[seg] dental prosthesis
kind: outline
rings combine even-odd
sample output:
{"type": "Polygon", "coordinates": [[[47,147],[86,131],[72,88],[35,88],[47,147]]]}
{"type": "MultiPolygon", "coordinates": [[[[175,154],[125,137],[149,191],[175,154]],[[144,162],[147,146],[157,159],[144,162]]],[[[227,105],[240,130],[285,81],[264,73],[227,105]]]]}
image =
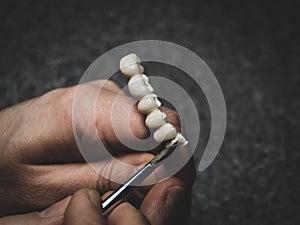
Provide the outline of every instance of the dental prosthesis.
{"type": "Polygon", "coordinates": [[[147,75],[143,74],[144,69],[139,58],[136,54],[132,53],[123,57],[120,61],[120,69],[122,73],[130,79],[128,83],[128,88],[131,95],[139,100],[138,104],[138,108],[139,112],[147,115],[145,122],[145,125],[149,128],[153,128],[157,129],[154,133],[153,137],[155,141],[160,143],[165,141],[178,142],[178,144],[182,146],[187,144],[188,142],[181,133],[177,133],[175,128],[172,124],[167,122],[167,118],[166,114],[162,112],[159,108],[161,107],[161,103],[153,92],[154,90],[150,83],[147,75]]]}

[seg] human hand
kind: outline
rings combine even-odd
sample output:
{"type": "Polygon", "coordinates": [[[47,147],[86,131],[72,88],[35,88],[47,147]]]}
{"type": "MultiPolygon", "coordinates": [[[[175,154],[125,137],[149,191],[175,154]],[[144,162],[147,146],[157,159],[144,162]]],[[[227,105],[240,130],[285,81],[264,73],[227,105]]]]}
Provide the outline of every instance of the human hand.
{"type": "MultiPolygon", "coordinates": [[[[1,149],[0,166],[0,197],[1,201],[0,208],[0,215],[5,215],[28,212],[45,208],[61,199],[74,193],[81,188],[95,188],[101,193],[116,189],[119,185],[97,174],[83,159],[74,139],[72,121],[72,104],[77,86],[69,88],[55,90],[35,99],[24,102],[0,112],[1,149]]],[[[184,217],[188,214],[189,194],[194,178],[194,168],[190,161],[177,175],[153,186],[147,194],[141,205],[140,209],[153,224],[162,224],[173,219],[179,221],[177,216],[184,217]],[[177,213],[178,206],[174,203],[180,201],[180,206],[188,212],[177,213]],[[172,196],[171,200],[166,197],[169,192],[172,196]]],[[[119,87],[111,82],[97,81],[85,85],[88,97],[82,101],[83,117],[76,129],[82,130],[91,140],[95,137],[89,137],[89,132],[84,125],[85,111],[89,104],[89,95],[97,93],[100,86],[104,86],[97,104],[96,125],[99,136],[114,153],[124,153],[117,155],[118,159],[135,166],[144,164],[152,158],[151,153],[128,153],[116,137],[110,119],[110,114],[112,107],[112,103],[120,91],[119,87]]],[[[122,96],[118,106],[120,110],[131,110],[129,118],[121,113],[116,119],[116,123],[122,124],[123,121],[128,121],[133,134],[140,138],[145,138],[148,134],[148,130],[144,124],[144,116],[139,113],[135,107],[131,109],[132,99],[126,96],[122,96]]],[[[110,162],[99,162],[99,168],[124,177],[128,171],[122,171],[110,162]]],[[[179,119],[177,114],[173,111],[164,108],[170,122],[179,127],[179,119]]],[[[123,135],[130,138],[129,131],[124,131],[123,135]]]]}
{"type": "Polygon", "coordinates": [[[121,224],[134,225],[146,225],[150,224],[147,218],[138,210],[129,203],[125,202],[117,206],[107,218],[102,215],[101,208],[101,199],[99,194],[97,191],[89,189],[81,189],[75,193],[72,197],[70,196],[55,204],[42,212],[35,212],[21,215],[4,217],[0,219],[0,225],[38,225],[42,224],[61,225],[83,225],[87,224],[92,225],[105,225],[112,224],[117,225],[121,224]]]}

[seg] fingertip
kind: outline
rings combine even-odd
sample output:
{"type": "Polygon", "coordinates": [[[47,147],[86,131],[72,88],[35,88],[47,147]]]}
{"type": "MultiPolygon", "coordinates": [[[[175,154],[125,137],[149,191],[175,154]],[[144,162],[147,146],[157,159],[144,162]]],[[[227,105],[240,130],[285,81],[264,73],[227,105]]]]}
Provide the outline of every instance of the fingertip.
{"type": "Polygon", "coordinates": [[[100,195],[96,190],[88,189],[87,192],[87,194],[92,204],[98,209],[98,208],[101,209],[102,203],[101,205],[102,201],[100,195]]]}
{"type": "Polygon", "coordinates": [[[172,177],[155,185],[148,193],[145,198],[141,205],[140,209],[153,225],[160,224],[181,224],[186,222],[189,214],[190,206],[190,202],[189,191],[185,189],[184,185],[181,180],[175,177],[172,177]]]}
{"type": "MultiPolygon", "coordinates": [[[[99,213],[102,212],[102,200],[100,195],[99,192],[93,189],[92,189],[85,188],[78,191],[74,194],[73,198],[80,199],[82,199],[83,202],[85,198],[86,199],[89,200],[89,201],[95,208],[99,213]]],[[[79,202],[78,199],[77,201],[79,202]]]]}
{"type": "Polygon", "coordinates": [[[165,107],[161,107],[161,109],[167,116],[167,122],[171,123],[176,128],[177,132],[180,132],[181,130],[181,118],[179,114],[175,111],[171,109],[165,107]]]}
{"type": "Polygon", "coordinates": [[[118,225],[124,224],[139,225],[151,225],[149,221],[146,216],[137,209],[134,206],[127,202],[123,202],[125,203],[122,203],[113,210],[109,215],[107,219],[109,224],[118,225]]]}
{"type": "Polygon", "coordinates": [[[66,225],[89,224],[93,225],[94,224],[106,224],[106,221],[102,214],[101,205],[101,198],[97,191],[89,189],[82,189],[78,191],[72,196],[72,198],[65,213],[64,224],[66,225]]]}
{"type": "Polygon", "coordinates": [[[41,218],[44,218],[56,216],[62,215],[64,214],[69,203],[71,199],[71,196],[69,196],[64,199],[56,203],[50,207],[38,213],[41,218]]]}

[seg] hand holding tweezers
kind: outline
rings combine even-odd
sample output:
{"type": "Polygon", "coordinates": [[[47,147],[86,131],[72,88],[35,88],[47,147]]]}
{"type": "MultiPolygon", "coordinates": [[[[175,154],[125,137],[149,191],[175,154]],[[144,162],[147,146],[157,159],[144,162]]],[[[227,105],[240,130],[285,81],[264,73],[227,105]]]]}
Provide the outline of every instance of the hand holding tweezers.
{"type": "Polygon", "coordinates": [[[132,190],[135,186],[143,182],[143,180],[147,178],[157,167],[153,166],[155,165],[163,160],[171,154],[175,149],[178,144],[178,142],[170,141],[172,142],[167,143],[164,149],[154,156],[150,162],[149,162],[134,175],[124,184],[118,189],[111,194],[103,201],[102,206],[103,213],[104,215],[108,215],[115,207],[123,201],[132,190]]]}

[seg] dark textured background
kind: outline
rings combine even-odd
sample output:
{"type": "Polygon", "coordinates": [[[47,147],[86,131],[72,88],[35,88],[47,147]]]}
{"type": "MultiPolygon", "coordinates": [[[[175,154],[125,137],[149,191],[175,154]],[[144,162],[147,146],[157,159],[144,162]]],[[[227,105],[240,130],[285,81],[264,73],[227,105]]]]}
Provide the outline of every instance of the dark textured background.
{"type": "MultiPolygon", "coordinates": [[[[204,172],[198,174],[193,196],[193,206],[190,224],[291,224],[300,224],[300,199],[298,167],[300,162],[299,123],[299,88],[300,84],[299,63],[299,8],[298,2],[284,1],[247,1],[225,1],[219,5],[213,1],[179,1],[161,2],[125,1],[121,3],[95,1],[59,0],[39,1],[11,0],[0,2],[0,82],[1,108],[41,94],[53,88],[76,84],[82,74],[92,61],[107,50],[130,41],[146,39],[160,39],[174,42],[189,48],[205,60],[214,72],[223,90],[228,110],[228,123],[226,137],[220,153],[212,165],[204,172]]],[[[202,113],[202,123],[207,126],[206,113],[202,113]]]]}

